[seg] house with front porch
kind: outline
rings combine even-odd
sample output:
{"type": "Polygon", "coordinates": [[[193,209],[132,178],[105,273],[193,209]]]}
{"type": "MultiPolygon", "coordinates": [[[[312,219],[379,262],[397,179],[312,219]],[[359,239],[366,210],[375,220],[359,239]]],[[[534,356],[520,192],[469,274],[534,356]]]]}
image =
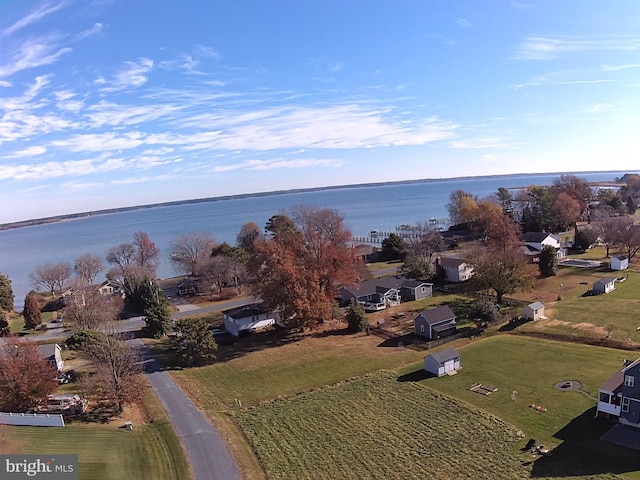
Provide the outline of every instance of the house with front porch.
{"type": "Polygon", "coordinates": [[[623,367],[619,370],[599,388],[599,394],[596,415],[604,414],[617,417],[620,423],[626,425],[640,428],[640,358],[634,361],[625,360],[623,367]]]}
{"type": "Polygon", "coordinates": [[[252,303],[246,305],[223,311],[224,325],[227,332],[236,337],[243,333],[255,332],[277,324],[281,326],[279,313],[266,308],[262,303],[252,303]]]}
{"type": "Polygon", "coordinates": [[[340,300],[343,305],[347,305],[354,301],[362,305],[366,311],[379,311],[391,306],[396,306],[402,301],[412,301],[431,297],[433,292],[433,284],[403,277],[385,277],[363,282],[354,287],[342,287],[339,292],[340,300]]]}

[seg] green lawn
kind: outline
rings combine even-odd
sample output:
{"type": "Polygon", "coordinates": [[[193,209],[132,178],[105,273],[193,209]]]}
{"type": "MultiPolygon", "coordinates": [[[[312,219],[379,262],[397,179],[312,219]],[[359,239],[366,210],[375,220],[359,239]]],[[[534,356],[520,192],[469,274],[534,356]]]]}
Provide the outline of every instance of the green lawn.
{"type": "MultiPolygon", "coordinates": [[[[145,399],[143,407],[144,417],[152,421],[145,423],[134,421],[134,430],[119,428],[125,421],[105,424],[66,421],[67,425],[63,428],[4,426],[0,434],[4,434],[7,447],[16,453],[31,454],[77,454],[79,458],[79,478],[83,480],[148,480],[181,480],[191,478],[190,470],[179,440],[168,421],[157,397],[151,391],[145,399]]],[[[66,394],[72,389],[62,389],[66,394]]]]}
{"type": "Polygon", "coordinates": [[[624,358],[636,358],[629,352],[584,345],[562,343],[503,335],[480,340],[460,348],[462,368],[456,376],[441,378],[426,378],[421,372],[422,362],[401,369],[401,377],[418,380],[421,384],[468,403],[481,410],[489,412],[520,429],[529,437],[536,438],[544,444],[556,447],[554,455],[536,463],[538,474],[563,476],[568,474],[583,475],[609,472],[624,473],[627,478],[640,478],[640,460],[637,452],[619,448],[598,439],[611,425],[604,419],[594,420],[596,400],[599,386],[621,367],[624,358]],[[581,382],[583,392],[557,390],[554,384],[566,380],[575,380],[581,382]],[[468,390],[473,383],[483,383],[499,389],[486,397],[468,390]],[[542,406],[548,410],[543,413],[530,408],[531,403],[542,406]]]}

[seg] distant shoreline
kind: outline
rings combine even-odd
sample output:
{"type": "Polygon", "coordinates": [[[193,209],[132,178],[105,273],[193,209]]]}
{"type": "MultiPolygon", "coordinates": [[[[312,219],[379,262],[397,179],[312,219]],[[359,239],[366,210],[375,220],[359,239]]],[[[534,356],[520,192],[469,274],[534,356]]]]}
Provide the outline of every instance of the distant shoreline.
{"type": "MultiPolygon", "coordinates": [[[[260,192],[182,200],[113,208],[54,216],[0,224],[0,231],[78,219],[94,216],[160,207],[184,205],[238,199],[280,195],[342,189],[375,187],[381,186],[411,184],[491,178],[530,177],[544,175],[559,175],[568,174],[572,175],[591,174],[618,174],[631,173],[626,171],[606,171],[561,172],[518,173],[510,174],[485,175],[450,177],[368,183],[362,184],[352,184],[294,189],[260,192]]],[[[529,185],[525,185],[519,188],[524,188],[529,185]]],[[[597,182],[601,184],[608,182],[597,182]]]]}

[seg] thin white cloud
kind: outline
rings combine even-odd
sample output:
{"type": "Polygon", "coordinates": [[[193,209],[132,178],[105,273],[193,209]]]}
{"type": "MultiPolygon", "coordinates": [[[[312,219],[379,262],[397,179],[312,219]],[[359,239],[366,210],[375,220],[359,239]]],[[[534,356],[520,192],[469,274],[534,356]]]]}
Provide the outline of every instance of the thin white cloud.
{"type": "Polygon", "coordinates": [[[468,19],[462,18],[457,21],[457,24],[465,28],[470,28],[472,25],[468,19]]]}
{"type": "Polygon", "coordinates": [[[196,54],[199,55],[209,57],[219,61],[221,57],[220,53],[214,49],[213,48],[202,45],[196,45],[195,50],[196,54]]]}
{"type": "Polygon", "coordinates": [[[12,158],[16,158],[36,156],[44,154],[48,150],[44,147],[40,146],[32,146],[22,150],[21,150],[5,155],[5,157],[12,158]]]}
{"type": "Polygon", "coordinates": [[[7,81],[0,80],[0,87],[7,87],[7,88],[12,86],[12,83],[7,81]]]}
{"type": "Polygon", "coordinates": [[[562,81],[558,81],[550,82],[550,84],[555,85],[567,85],[586,84],[609,83],[613,83],[616,81],[612,79],[595,79],[593,80],[578,80],[562,81]]]}
{"type": "Polygon", "coordinates": [[[97,22],[89,29],[83,31],[79,33],[75,36],[76,40],[81,40],[98,34],[101,33],[104,28],[104,24],[99,22],[97,22]]]}
{"type": "Polygon", "coordinates": [[[640,68],[640,63],[631,63],[633,64],[613,65],[605,65],[607,64],[602,65],[602,70],[605,71],[617,71],[636,68],[640,68]]]}
{"type": "Polygon", "coordinates": [[[3,65],[0,65],[0,78],[7,77],[24,70],[52,64],[58,60],[63,55],[72,51],[72,49],[67,47],[61,48],[58,44],[58,38],[53,35],[48,37],[32,38],[27,40],[20,46],[19,50],[10,55],[11,60],[3,65]]]}
{"type": "Polygon", "coordinates": [[[152,70],[154,65],[153,60],[143,57],[134,62],[133,61],[125,62],[124,68],[117,72],[113,79],[107,80],[103,77],[99,77],[95,82],[99,84],[104,84],[108,86],[101,88],[105,92],[113,92],[123,90],[129,88],[136,88],[145,84],[148,80],[146,74],[152,70]]]}
{"type": "Polygon", "coordinates": [[[610,36],[606,37],[602,36],[598,37],[568,36],[548,37],[534,36],[526,39],[519,47],[515,57],[517,59],[530,60],[545,60],[554,59],[569,54],[584,51],[622,51],[626,50],[630,51],[640,49],[640,36],[610,36]]]}
{"type": "Polygon", "coordinates": [[[225,172],[237,170],[266,170],[304,168],[327,167],[339,167],[345,163],[341,161],[333,159],[316,159],[300,158],[291,160],[285,159],[259,160],[247,160],[239,163],[227,165],[217,165],[212,169],[216,172],[225,172]]]}
{"type": "Polygon", "coordinates": [[[35,23],[48,15],[57,11],[65,7],[67,2],[60,2],[56,4],[52,4],[49,2],[45,2],[36,9],[26,16],[17,21],[9,27],[5,29],[2,33],[3,36],[9,36],[21,29],[35,23]]]}
{"type": "Polygon", "coordinates": [[[505,148],[509,145],[502,138],[496,137],[478,137],[474,138],[469,138],[456,141],[450,143],[448,147],[455,149],[470,149],[493,148],[505,148]]]}

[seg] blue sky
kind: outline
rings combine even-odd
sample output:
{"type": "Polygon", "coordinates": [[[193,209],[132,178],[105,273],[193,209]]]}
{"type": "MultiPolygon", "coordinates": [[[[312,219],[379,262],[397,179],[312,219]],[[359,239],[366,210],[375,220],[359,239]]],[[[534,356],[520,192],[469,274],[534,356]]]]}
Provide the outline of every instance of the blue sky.
{"type": "Polygon", "coordinates": [[[54,0],[50,1],[2,0],[0,8],[0,223],[97,209],[262,191],[411,179],[532,172],[637,170],[639,163],[640,3],[589,1],[378,1],[374,0],[262,1],[54,0]]]}

